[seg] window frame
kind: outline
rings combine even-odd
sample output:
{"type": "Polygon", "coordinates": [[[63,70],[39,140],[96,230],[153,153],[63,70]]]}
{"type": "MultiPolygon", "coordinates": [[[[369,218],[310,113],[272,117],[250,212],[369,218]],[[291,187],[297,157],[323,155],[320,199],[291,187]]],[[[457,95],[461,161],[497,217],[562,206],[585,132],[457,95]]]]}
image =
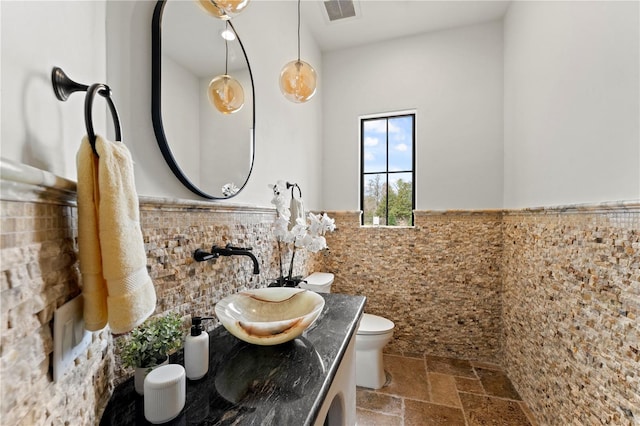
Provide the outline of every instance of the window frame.
{"type": "Polygon", "coordinates": [[[403,173],[411,173],[411,188],[412,192],[411,197],[411,223],[409,227],[415,226],[414,212],[416,203],[416,120],[417,114],[415,110],[411,110],[359,116],[359,123],[360,164],[359,176],[360,202],[361,217],[360,220],[360,226],[377,226],[402,227],[399,225],[388,225],[389,213],[389,197],[385,195],[386,206],[385,210],[386,214],[384,225],[373,225],[369,224],[365,225],[365,177],[368,175],[385,175],[385,182],[388,192],[389,178],[390,175],[403,173]],[[411,147],[412,151],[411,166],[411,170],[393,171],[389,171],[389,120],[403,117],[411,117],[411,121],[412,127],[411,131],[412,139],[411,147]],[[365,172],[365,158],[364,127],[366,122],[382,119],[386,121],[385,141],[386,157],[385,171],[365,172]]]}

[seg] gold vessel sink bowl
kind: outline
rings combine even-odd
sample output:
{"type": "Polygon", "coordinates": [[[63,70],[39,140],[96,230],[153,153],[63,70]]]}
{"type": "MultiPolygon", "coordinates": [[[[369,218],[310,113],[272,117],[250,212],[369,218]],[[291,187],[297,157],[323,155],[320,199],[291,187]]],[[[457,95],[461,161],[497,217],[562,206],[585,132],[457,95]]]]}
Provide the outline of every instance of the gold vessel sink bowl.
{"type": "Polygon", "coordinates": [[[294,339],[300,335],[313,324],[323,310],[325,302],[324,298],[315,292],[297,288],[277,287],[273,288],[262,288],[240,292],[227,297],[218,302],[215,307],[216,316],[222,324],[231,334],[248,343],[259,345],[277,345],[294,339]]]}

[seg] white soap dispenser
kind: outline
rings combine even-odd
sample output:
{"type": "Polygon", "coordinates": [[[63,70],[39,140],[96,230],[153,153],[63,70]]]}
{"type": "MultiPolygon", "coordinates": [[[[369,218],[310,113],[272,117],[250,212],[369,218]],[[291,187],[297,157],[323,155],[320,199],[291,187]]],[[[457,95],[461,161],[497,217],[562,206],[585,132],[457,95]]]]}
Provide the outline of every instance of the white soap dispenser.
{"type": "Polygon", "coordinates": [[[208,371],[209,363],[209,337],[207,332],[202,329],[202,320],[213,319],[209,317],[202,317],[194,316],[192,319],[191,333],[185,338],[184,353],[184,358],[186,377],[191,380],[197,380],[205,376],[208,371]]]}

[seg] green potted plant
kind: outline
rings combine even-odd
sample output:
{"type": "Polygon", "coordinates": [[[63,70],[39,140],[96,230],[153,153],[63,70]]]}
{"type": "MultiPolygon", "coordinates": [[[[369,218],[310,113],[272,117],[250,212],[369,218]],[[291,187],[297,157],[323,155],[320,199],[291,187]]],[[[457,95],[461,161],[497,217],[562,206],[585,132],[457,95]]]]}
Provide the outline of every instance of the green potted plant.
{"type": "Polygon", "coordinates": [[[120,356],[124,366],[135,368],[135,387],[137,392],[142,395],[144,391],[144,378],[153,368],[168,362],[168,356],[181,347],[183,338],[182,320],[178,314],[171,313],[165,316],[150,319],[138,327],[132,330],[130,334],[119,341],[120,356]]]}

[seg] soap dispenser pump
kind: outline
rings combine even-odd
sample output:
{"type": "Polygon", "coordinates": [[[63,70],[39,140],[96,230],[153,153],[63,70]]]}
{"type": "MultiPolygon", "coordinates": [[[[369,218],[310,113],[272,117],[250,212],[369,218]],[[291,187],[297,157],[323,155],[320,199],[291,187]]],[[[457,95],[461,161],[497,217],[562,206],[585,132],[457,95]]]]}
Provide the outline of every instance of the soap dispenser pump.
{"type": "Polygon", "coordinates": [[[190,334],[185,338],[184,353],[184,357],[186,377],[191,380],[197,380],[205,376],[208,371],[209,363],[209,337],[207,332],[202,329],[202,320],[214,319],[210,317],[206,317],[192,316],[192,325],[190,334]]]}

